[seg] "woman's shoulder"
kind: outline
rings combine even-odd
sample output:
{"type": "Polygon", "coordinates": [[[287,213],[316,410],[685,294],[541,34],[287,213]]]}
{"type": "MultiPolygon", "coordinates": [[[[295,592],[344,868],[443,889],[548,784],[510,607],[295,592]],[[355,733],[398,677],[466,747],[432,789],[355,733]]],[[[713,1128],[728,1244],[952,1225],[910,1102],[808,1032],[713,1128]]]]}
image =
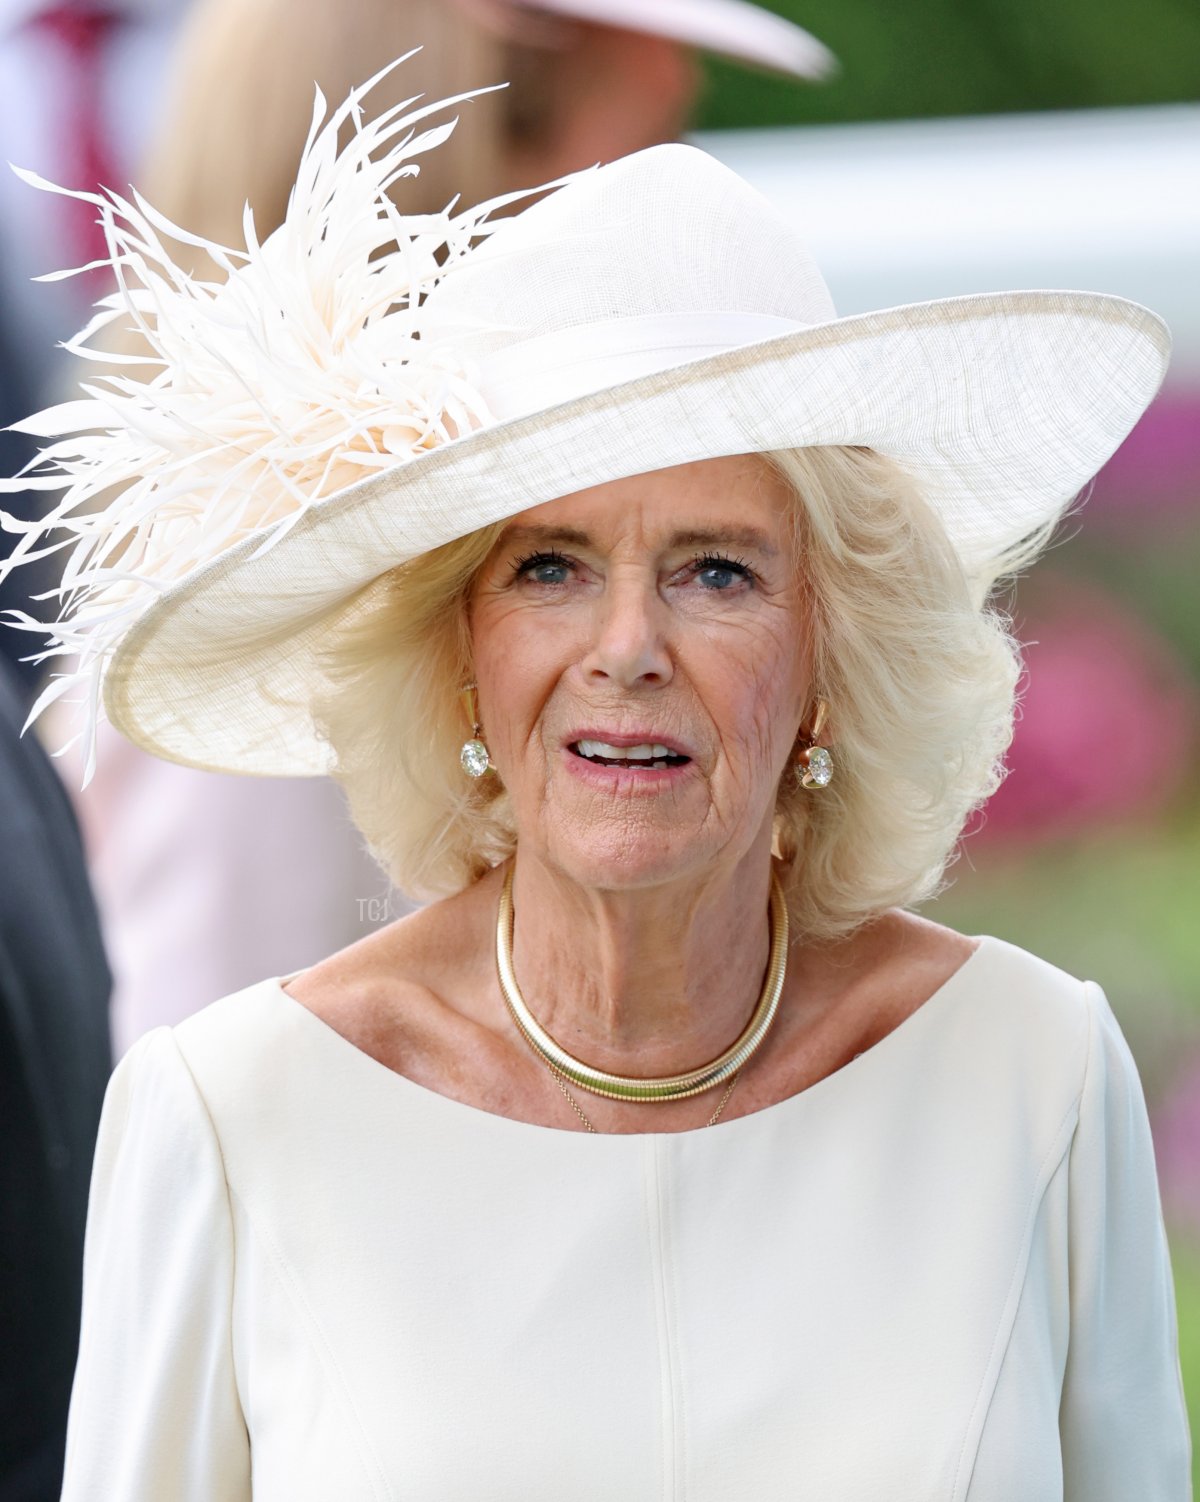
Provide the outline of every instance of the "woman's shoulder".
{"type": "Polygon", "coordinates": [[[202,1094],[224,1114],[233,1114],[238,1102],[260,1093],[267,1079],[277,1100],[286,1099],[288,1080],[319,1075],[325,1090],[357,1086],[379,1066],[419,1076],[422,1057],[439,1047],[447,1030],[460,1034],[478,1028],[473,1014],[494,977],[489,934],[473,915],[476,905],[461,894],[414,912],[292,976],[268,978],[213,1003],[174,1027],[173,1034],[202,1094]]]}
{"type": "Polygon", "coordinates": [[[936,999],[944,991],[958,1000],[958,1025],[971,1035],[977,1048],[997,1059],[1006,1055],[1033,1071],[1050,1069],[1061,1079],[1080,1076],[1098,1011],[1108,1011],[1102,990],[1094,981],[1077,976],[1049,960],[995,934],[976,935],[967,940],[955,933],[953,937],[971,945],[970,951],[932,998],[936,999]]]}
{"type": "MultiPolygon", "coordinates": [[[[1094,1076],[1097,1039],[1115,1025],[1100,987],[997,935],[978,935],[965,957],[897,1028],[895,1040],[885,1036],[862,1060],[873,1095],[890,1100],[892,1109],[915,1110],[914,1089],[935,1131],[948,1121],[959,1123],[980,1152],[1015,1155],[1027,1166],[1066,1146],[1089,1078],[1094,1076]]],[[[942,934],[906,927],[907,942],[916,950],[946,956],[961,950],[942,934]]]]}
{"type": "Polygon", "coordinates": [[[966,935],[915,913],[893,908],[870,926],[873,953],[870,973],[879,980],[881,991],[914,998],[915,1009],[950,989],[971,996],[974,1005],[968,1009],[979,1015],[994,1010],[1029,1027],[1064,1025],[1073,1032],[1087,1016],[1090,983],[1014,943],[992,934],[966,935]]]}
{"type": "Polygon", "coordinates": [[[969,935],[930,919],[925,915],[902,909],[890,909],[868,929],[879,934],[879,948],[890,956],[910,957],[928,968],[931,974],[939,970],[957,971],[978,953],[983,957],[973,968],[973,978],[990,977],[1034,989],[1040,996],[1051,993],[1079,1000],[1082,988],[1092,983],[1000,935],[987,933],[969,935]]]}
{"type": "Polygon", "coordinates": [[[332,1027],[290,995],[280,978],[268,978],[210,1004],[174,1027],[155,1029],[159,1052],[171,1051],[178,1062],[176,1087],[196,1096],[215,1136],[230,1185],[251,1197],[283,1163],[324,1161],[330,1153],[363,1153],[373,1136],[366,1123],[376,1116],[367,1099],[386,1112],[394,1101],[377,1075],[383,1073],[377,1064],[336,1034],[332,1027]]]}
{"type": "Polygon", "coordinates": [[[215,1001],[171,1027],[156,1028],[147,1036],[160,1039],[159,1051],[171,1051],[179,1058],[215,1124],[219,1123],[223,1103],[262,1095],[265,1081],[277,1079],[286,1062],[294,1020],[279,978],[263,979],[215,1001]]]}
{"type": "MultiPolygon", "coordinates": [[[[886,1018],[890,993],[910,999],[923,1046],[965,1076],[990,1075],[1041,1083],[1046,1095],[1067,1102],[1082,1086],[1090,1042],[1110,1014],[1101,987],[1004,938],[991,934],[966,936],[910,913],[893,911],[880,922],[880,946],[886,962],[880,966],[877,1014],[886,1018]]],[[[900,1010],[891,1020],[896,1027],[908,1023],[908,1004],[899,1002],[900,1010]]]]}

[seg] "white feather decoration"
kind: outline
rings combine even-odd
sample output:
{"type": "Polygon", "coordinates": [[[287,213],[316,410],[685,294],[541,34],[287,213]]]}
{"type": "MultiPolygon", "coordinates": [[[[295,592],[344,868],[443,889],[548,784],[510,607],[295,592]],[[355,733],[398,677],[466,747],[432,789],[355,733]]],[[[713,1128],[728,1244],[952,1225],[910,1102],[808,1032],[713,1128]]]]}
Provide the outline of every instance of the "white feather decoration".
{"type": "Polygon", "coordinates": [[[384,69],[328,116],[320,90],[284,223],[259,245],[248,208],[245,251],[219,246],[166,221],[137,194],[70,192],[21,171],[31,185],[88,201],[101,219],[119,291],[101,300],[90,324],[64,347],[83,360],[146,367],[149,375],[108,373],[80,385],[85,397],[41,411],[13,428],[47,441],[18,477],[0,480],[0,492],[61,492],[44,516],[30,523],[0,512],[0,526],[21,536],[0,569],[0,580],[24,563],[68,548],[58,590],[60,614],[52,624],[12,610],[9,624],[48,637],[36,660],[76,657],[74,669],[54,673],[28,720],[78,685],[84,689],[87,778],[91,776],[102,679],[115,646],[154,595],[253,533],[269,548],[310,506],[377,470],[390,468],[491,420],[449,337],[418,339],[423,299],[489,231],[488,216],[539,189],[496,197],[466,212],[405,217],[395,209],[388,190],[419,170],[416,159],[448,138],[457,121],[425,122],[486,89],[423,105],[418,95],[367,121],[360,101],[408,53],[384,69]],[[203,248],[226,276],[220,282],[195,280],[175,265],[164,239],[203,248]],[[149,353],[115,355],[90,341],[121,320],[139,330],[149,353]],[[339,153],[338,133],[348,123],[352,135],[339,153]]]}

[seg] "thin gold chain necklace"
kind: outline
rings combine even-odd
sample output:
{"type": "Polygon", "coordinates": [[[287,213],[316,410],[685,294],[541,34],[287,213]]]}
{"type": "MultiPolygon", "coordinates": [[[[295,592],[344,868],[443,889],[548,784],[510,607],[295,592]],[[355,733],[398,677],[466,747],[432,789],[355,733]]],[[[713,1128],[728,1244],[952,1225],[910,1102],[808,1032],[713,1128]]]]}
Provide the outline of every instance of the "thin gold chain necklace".
{"type": "MultiPolygon", "coordinates": [[[[586,1132],[599,1135],[596,1128],[585,1113],[579,1103],[570,1091],[562,1077],[547,1060],[543,1060],[561,1092],[583,1124],[586,1132]]],[[[722,1095],[717,1107],[707,1120],[704,1126],[714,1126],[720,1117],[740,1076],[739,1070],[731,1076],[722,1095]]]]}
{"type": "Polygon", "coordinates": [[[788,919],[785,898],[773,872],[771,877],[770,918],[770,952],[763,988],[748,1025],[736,1041],[712,1062],[681,1074],[651,1078],[619,1075],[594,1068],[570,1054],[540,1026],[529,1010],[517,985],[512,962],[513,913],[512,888],[514,867],[510,866],[502,886],[496,928],[496,961],[501,990],[516,1027],[533,1050],[547,1063],[576,1111],[588,1126],[586,1118],[565,1087],[568,1083],[608,1098],[635,1101],[661,1101],[681,1099],[730,1082],[717,1114],[722,1110],[739,1072],[762,1044],[776,1015],[786,973],[788,945],[788,919]]]}

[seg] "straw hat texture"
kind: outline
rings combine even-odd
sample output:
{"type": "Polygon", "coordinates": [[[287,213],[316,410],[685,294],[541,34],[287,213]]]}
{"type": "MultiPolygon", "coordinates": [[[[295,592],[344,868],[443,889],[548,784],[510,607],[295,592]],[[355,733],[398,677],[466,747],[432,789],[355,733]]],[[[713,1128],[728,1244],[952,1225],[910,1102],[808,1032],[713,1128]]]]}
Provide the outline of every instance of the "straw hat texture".
{"type": "Polygon", "coordinates": [[[424,105],[362,125],[339,154],[337,128],[360,117],[355,95],[322,126],[318,110],[285,225],[245,254],[224,251],[228,281],[200,287],[175,274],[148,205],[102,202],[127,290],[98,313],[98,322],[137,314],[154,348],[153,379],[110,378],[25,426],[48,440],[42,465],[21,482],[70,487],[43,527],[19,539],[18,554],[58,543],[69,547],[64,614],[51,629],[50,656],[80,654],[43,698],[81,687],[91,717],[101,691],[110,718],[131,740],[159,755],[195,766],[260,774],[319,774],[330,763],[309,711],[329,633],[363,607],[384,572],[454,538],[585,486],[709,457],[813,445],[864,445],[892,457],[918,482],[969,572],[984,577],[1009,547],[1055,518],[1121,442],[1161,384],[1169,336],[1155,314],[1120,298],[1069,290],[958,297],[839,319],[811,253],[765,199],[716,161],[688,146],[661,146],[572,177],[515,215],[495,218],[496,203],[462,214],[403,219],[386,192],[447,129],[424,125],[424,105]],[[99,516],[96,495],[116,493],[99,516]]]}

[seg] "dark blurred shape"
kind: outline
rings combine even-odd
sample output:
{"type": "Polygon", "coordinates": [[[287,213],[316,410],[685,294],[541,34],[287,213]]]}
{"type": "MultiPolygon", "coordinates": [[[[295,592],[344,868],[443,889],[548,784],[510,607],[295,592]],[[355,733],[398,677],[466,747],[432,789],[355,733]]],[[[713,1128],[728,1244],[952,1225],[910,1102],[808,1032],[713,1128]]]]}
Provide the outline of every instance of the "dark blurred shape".
{"type": "Polygon", "coordinates": [[[110,982],[77,828],[65,790],[33,736],[19,737],[23,716],[20,691],[7,664],[0,664],[0,1007],[0,1502],[55,1502],[60,1493],[67,1412],[78,1339],[83,1236],[91,1165],[102,1099],[111,1064],[107,1010],[110,982]]]}

